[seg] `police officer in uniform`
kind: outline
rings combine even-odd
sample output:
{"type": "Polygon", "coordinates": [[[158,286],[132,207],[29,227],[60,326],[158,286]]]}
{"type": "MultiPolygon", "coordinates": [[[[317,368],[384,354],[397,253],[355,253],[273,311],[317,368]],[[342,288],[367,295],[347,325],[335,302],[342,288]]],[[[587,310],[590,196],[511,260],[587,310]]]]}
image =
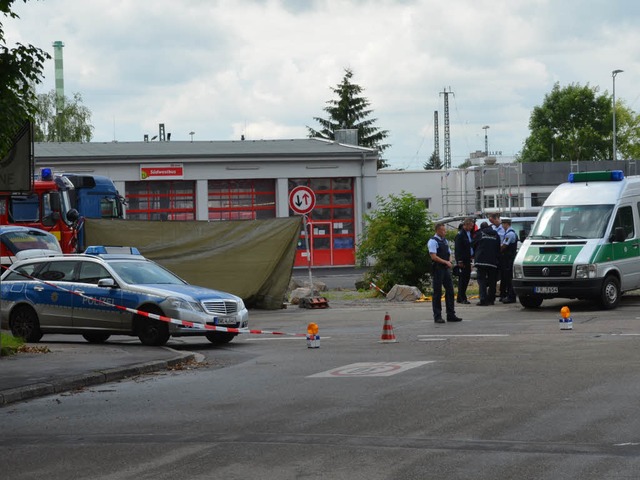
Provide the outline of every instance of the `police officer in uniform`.
{"type": "Polygon", "coordinates": [[[458,322],[463,320],[455,314],[455,309],[454,290],[451,275],[452,264],[450,260],[451,254],[448,243],[445,237],[446,228],[444,223],[437,223],[435,226],[435,235],[428,242],[428,248],[432,263],[432,271],[433,293],[432,305],[434,320],[435,323],[446,323],[442,316],[442,307],[441,302],[442,290],[443,286],[445,290],[445,298],[447,321],[452,322],[458,322]]]}
{"type": "Polygon", "coordinates": [[[513,266],[517,251],[517,245],[518,239],[517,235],[511,226],[511,218],[502,218],[502,226],[504,230],[504,235],[501,244],[500,266],[501,272],[501,297],[500,301],[505,304],[515,303],[516,299],[516,295],[512,285],[513,273],[513,266]]]}

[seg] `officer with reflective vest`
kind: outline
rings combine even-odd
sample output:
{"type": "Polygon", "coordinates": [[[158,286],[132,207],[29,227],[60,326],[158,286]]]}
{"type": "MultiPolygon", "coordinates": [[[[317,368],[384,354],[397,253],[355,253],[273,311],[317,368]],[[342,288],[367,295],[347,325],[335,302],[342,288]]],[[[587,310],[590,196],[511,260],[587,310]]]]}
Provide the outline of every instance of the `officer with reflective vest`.
{"type": "Polygon", "coordinates": [[[513,266],[517,251],[518,236],[511,226],[511,219],[506,217],[502,219],[502,224],[504,231],[504,235],[502,239],[500,250],[501,250],[500,262],[501,274],[501,296],[500,301],[505,304],[514,303],[516,300],[516,295],[512,285],[513,275],[513,266]]]}
{"type": "Polygon", "coordinates": [[[442,316],[442,307],[441,302],[442,290],[443,286],[445,290],[445,299],[447,319],[448,322],[460,322],[462,319],[456,316],[454,301],[454,290],[451,275],[452,264],[450,260],[451,254],[448,243],[445,237],[446,230],[444,222],[435,224],[435,235],[428,242],[428,249],[432,262],[432,272],[433,294],[432,305],[434,320],[437,323],[446,323],[442,316]]]}

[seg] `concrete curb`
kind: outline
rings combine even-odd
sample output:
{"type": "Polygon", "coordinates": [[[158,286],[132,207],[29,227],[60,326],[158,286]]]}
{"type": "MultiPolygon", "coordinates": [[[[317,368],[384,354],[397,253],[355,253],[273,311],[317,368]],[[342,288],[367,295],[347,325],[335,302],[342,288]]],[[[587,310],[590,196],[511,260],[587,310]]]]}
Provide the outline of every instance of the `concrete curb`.
{"type": "Polygon", "coordinates": [[[167,360],[151,361],[139,364],[100,370],[72,376],[51,382],[39,383],[0,391],[0,407],[9,404],[25,400],[73,390],[84,387],[112,382],[139,375],[164,370],[191,360],[201,361],[198,354],[187,352],[167,360]]]}

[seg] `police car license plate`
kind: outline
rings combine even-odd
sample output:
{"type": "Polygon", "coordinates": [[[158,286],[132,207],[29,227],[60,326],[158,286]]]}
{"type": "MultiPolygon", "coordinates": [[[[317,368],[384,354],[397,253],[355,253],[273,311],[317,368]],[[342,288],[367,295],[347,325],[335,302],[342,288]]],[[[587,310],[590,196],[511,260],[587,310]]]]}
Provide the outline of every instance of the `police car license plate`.
{"type": "Polygon", "coordinates": [[[534,287],[534,293],[545,294],[554,294],[559,292],[558,287],[554,286],[546,286],[542,287],[534,287]]]}
{"type": "Polygon", "coordinates": [[[218,317],[217,321],[217,325],[232,325],[236,323],[237,323],[235,317],[223,318],[218,317]]]}

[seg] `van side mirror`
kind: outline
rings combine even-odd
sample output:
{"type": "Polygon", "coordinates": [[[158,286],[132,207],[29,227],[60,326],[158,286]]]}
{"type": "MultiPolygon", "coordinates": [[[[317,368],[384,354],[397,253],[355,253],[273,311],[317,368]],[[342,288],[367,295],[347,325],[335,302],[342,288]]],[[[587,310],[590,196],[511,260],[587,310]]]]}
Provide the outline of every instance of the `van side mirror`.
{"type": "Polygon", "coordinates": [[[617,227],[614,229],[614,233],[610,236],[610,242],[624,242],[626,239],[626,233],[624,227],[617,227]]]}
{"type": "Polygon", "coordinates": [[[524,242],[528,235],[528,232],[525,230],[520,230],[519,233],[519,238],[520,242],[524,242]]]}

